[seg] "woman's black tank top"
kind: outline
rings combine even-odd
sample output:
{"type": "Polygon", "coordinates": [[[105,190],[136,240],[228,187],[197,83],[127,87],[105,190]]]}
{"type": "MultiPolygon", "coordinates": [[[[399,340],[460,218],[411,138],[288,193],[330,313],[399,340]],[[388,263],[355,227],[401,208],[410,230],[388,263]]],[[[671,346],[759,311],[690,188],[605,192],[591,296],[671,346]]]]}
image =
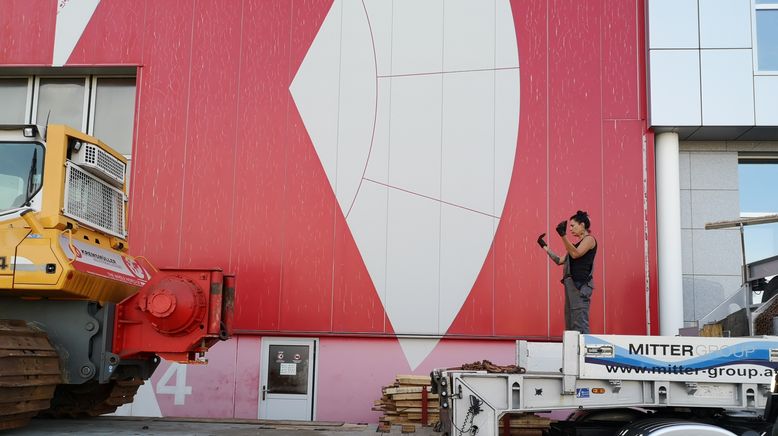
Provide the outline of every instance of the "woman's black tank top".
{"type": "MultiPolygon", "coordinates": [[[[593,264],[598,246],[595,239],[595,246],[582,256],[576,259],[570,257],[570,272],[572,279],[576,282],[588,282],[591,278],[593,264]]],[[[575,244],[574,244],[576,248],[581,244],[582,240],[575,244]]]]}

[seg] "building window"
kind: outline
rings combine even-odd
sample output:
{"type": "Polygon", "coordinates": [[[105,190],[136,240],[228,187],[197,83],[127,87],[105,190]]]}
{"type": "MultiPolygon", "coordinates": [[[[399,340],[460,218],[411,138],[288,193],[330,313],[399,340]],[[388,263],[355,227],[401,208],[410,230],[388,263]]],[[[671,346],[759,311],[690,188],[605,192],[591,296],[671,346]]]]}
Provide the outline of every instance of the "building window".
{"type": "Polygon", "coordinates": [[[778,0],[754,0],[754,31],[757,71],[762,72],[778,72],[778,0]]]}
{"type": "Polygon", "coordinates": [[[27,120],[27,113],[26,109],[30,104],[31,79],[24,77],[9,77],[7,78],[0,78],[0,101],[4,102],[0,106],[0,124],[24,124],[27,120]]]}
{"type": "MultiPolygon", "coordinates": [[[[741,217],[756,217],[760,216],[778,214],[778,197],[775,193],[775,182],[778,178],[778,156],[768,157],[741,159],[738,167],[739,179],[739,193],[741,217]]],[[[746,262],[751,262],[773,256],[778,255],[778,223],[745,226],[744,230],[746,262]]]]}
{"type": "Polygon", "coordinates": [[[87,118],[86,113],[88,100],[86,91],[89,79],[84,77],[66,78],[58,77],[54,78],[44,77],[37,77],[35,81],[34,93],[38,95],[34,102],[32,123],[41,125],[56,124],[65,124],[82,131],[86,131],[85,121],[87,118]]]}
{"type": "Polygon", "coordinates": [[[128,76],[86,75],[55,75],[6,76],[0,75],[0,124],[65,124],[98,138],[128,158],[131,154],[136,88],[136,77],[128,76]]]}
{"type": "Polygon", "coordinates": [[[90,107],[94,108],[94,113],[90,120],[88,131],[93,135],[112,147],[120,153],[129,158],[131,153],[135,100],[135,78],[95,77],[92,83],[91,102],[90,107]]]}

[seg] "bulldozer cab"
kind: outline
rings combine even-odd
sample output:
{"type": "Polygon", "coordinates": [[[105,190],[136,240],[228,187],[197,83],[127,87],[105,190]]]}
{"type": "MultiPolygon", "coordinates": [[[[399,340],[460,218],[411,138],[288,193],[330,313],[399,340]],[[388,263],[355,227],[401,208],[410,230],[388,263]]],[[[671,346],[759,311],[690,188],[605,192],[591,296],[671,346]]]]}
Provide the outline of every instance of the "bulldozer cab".
{"type": "Polygon", "coordinates": [[[35,134],[38,130],[30,125],[13,131],[26,131],[29,136],[14,134],[8,129],[0,133],[0,154],[3,158],[0,162],[0,214],[32,206],[34,201],[38,205],[43,179],[43,171],[45,155],[45,149],[42,143],[38,141],[35,134]]]}

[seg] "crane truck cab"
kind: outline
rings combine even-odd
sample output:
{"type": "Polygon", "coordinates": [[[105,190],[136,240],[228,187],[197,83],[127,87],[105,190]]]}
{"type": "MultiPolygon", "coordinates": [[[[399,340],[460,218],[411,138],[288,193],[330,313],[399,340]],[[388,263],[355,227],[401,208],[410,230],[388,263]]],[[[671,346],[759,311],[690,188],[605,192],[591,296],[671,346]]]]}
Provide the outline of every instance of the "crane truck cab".
{"type": "Polygon", "coordinates": [[[126,159],[100,140],[63,125],[49,125],[44,131],[33,125],[0,126],[0,369],[0,429],[23,426],[35,414],[59,416],[92,416],[115,411],[117,407],[131,401],[139,386],[150,377],[162,358],[183,363],[202,362],[205,351],[217,342],[231,337],[234,301],[234,278],[217,268],[179,269],[160,269],[129,254],[127,236],[126,159]]]}

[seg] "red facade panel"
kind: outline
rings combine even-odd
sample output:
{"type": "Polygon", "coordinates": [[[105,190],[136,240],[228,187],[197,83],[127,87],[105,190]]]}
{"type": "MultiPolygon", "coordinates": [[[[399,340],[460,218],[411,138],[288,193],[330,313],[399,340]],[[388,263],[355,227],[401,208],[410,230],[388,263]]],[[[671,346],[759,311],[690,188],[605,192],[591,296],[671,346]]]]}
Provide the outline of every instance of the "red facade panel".
{"type": "Polygon", "coordinates": [[[617,0],[604,0],[603,20],[601,41],[602,49],[602,68],[603,85],[602,89],[603,107],[603,119],[640,119],[640,106],[643,101],[639,95],[644,89],[640,80],[644,53],[640,44],[643,35],[638,24],[638,16],[642,9],[642,2],[635,0],[631,1],[617,0]]]}
{"type": "Polygon", "coordinates": [[[54,44],[54,34],[57,10],[57,0],[5,0],[0,7],[0,65],[50,65],[52,61],[54,44]]]}
{"type": "Polygon", "coordinates": [[[89,23],[65,65],[139,65],[145,38],[144,26],[147,10],[147,2],[105,1],[101,1],[97,6],[89,23]]]}
{"type": "MultiPolygon", "coordinates": [[[[284,208],[284,240],[281,289],[280,326],[281,330],[300,331],[332,331],[332,302],[335,228],[336,219],[343,219],[336,213],[337,203],[307,131],[294,104],[290,100],[287,115],[286,169],[284,183],[286,194],[284,208]]],[[[291,83],[331,5],[331,2],[303,1],[293,3],[291,18],[291,64],[286,89],[291,83]]]]}
{"type": "Polygon", "coordinates": [[[642,120],[624,121],[603,121],[604,142],[603,151],[604,203],[604,209],[609,211],[602,226],[604,230],[598,239],[601,251],[597,253],[604,261],[604,284],[606,323],[604,333],[646,334],[646,314],[635,311],[635,307],[646,308],[645,257],[639,254],[645,247],[645,232],[644,221],[641,217],[643,206],[623,199],[643,197],[642,174],[642,135],[646,128],[642,120]]]}
{"type": "Polygon", "coordinates": [[[534,241],[541,232],[548,232],[548,117],[548,11],[546,2],[513,2],[512,7],[519,51],[521,97],[518,141],[513,176],[500,225],[495,236],[494,249],[495,262],[494,283],[494,334],[509,336],[519,331],[528,336],[545,337],[550,334],[548,320],[549,312],[561,310],[562,306],[553,305],[549,308],[548,280],[549,269],[547,257],[534,241]]]}
{"type": "MultiPolygon", "coordinates": [[[[131,7],[125,2],[102,0],[69,60],[68,65],[138,64],[139,68],[130,219],[132,253],[143,254],[159,265],[220,266],[238,273],[237,325],[243,331],[355,333],[384,334],[393,331],[289,88],[329,10],[332,2],[247,0],[143,2],[131,7]]],[[[645,324],[645,307],[633,304],[645,298],[643,176],[644,92],[642,2],[603,0],[574,3],[555,1],[515,1],[511,3],[518,45],[521,99],[516,157],[506,203],[490,250],[470,293],[448,331],[448,335],[558,337],[563,329],[563,291],[558,281],[561,274],[534,242],[543,231],[555,252],[564,253],[553,227],[580,208],[589,211],[600,246],[595,272],[595,290],[591,313],[592,332],[640,333],[645,324]]],[[[56,6],[52,1],[28,10],[27,2],[11,1],[11,9],[36,21],[32,28],[36,51],[18,37],[31,31],[10,20],[0,28],[7,43],[0,47],[0,64],[51,64],[56,6]]],[[[649,245],[654,254],[653,191],[649,189],[649,245]]],[[[646,163],[653,165],[650,135],[646,163]]],[[[651,280],[657,266],[649,256],[651,280]]]]}
{"type": "Polygon", "coordinates": [[[198,3],[193,15],[190,79],[188,89],[188,105],[187,130],[185,134],[183,185],[180,225],[181,238],[179,264],[200,267],[212,266],[216,263],[229,268],[230,242],[236,229],[230,225],[233,211],[236,207],[232,193],[237,179],[235,171],[235,149],[238,132],[237,116],[241,37],[241,1],[232,1],[198,3]]]}
{"type": "Polygon", "coordinates": [[[183,211],[184,181],[188,130],[196,126],[189,124],[192,39],[194,6],[192,1],[180,0],[175,2],[147,2],[145,28],[155,38],[148,38],[143,48],[143,62],[137,82],[138,120],[133,152],[133,167],[129,230],[132,235],[130,241],[133,253],[142,253],[161,266],[182,265],[180,254],[182,239],[181,224],[183,214],[192,215],[196,211],[183,211]]]}
{"type": "MultiPolygon", "coordinates": [[[[602,234],[603,211],[602,144],[601,119],[602,110],[601,49],[598,43],[602,21],[602,2],[579,2],[574,5],[564,1],[551,1],[548,19],[553,22],[555,31],[549,34],[549,140],[549,220],[552,227],[562,219],[567,219],[579,209],[589,212],[592,223],[591,233],[598,239],[602,234]]],[[[595,291],[592,297],[590,312],[590,325],[593,332],[601,332],[604,323],[602,308],[602,254],[596,260],[594,271],[595,291]]],[[[551,332],[561,332],[564,324],[563,310],[551,310],[551,332]]],[[[562,293],[552,293],[551,306],[562,308],[562,293]]],[[[565,252],[555,234],[551,239],[551,247],[558,252],[565,252]]],[[[561,269],[551,273],[552,279],[561,278],[561,269]]]]}
{"type": "Polygon", "coordinates": [[[286,125],[287,114],[292,103],[287,89],[290,78],[290,41],[292,2],[244,1],[241,44],[239,104],[235,170],[237,182],[233,196],[235,206],[231,224],[234,229],[230,265],[239,278],[239,286],[250,289],[241,298],[241,304],[236,306],[236,319],[239,325],[270,331],[279,329],[281,270],[283,254],[284,222],[283,204],[285,200],[284,178],[287,159],[286,153],[288,129],[286,125]]]}

